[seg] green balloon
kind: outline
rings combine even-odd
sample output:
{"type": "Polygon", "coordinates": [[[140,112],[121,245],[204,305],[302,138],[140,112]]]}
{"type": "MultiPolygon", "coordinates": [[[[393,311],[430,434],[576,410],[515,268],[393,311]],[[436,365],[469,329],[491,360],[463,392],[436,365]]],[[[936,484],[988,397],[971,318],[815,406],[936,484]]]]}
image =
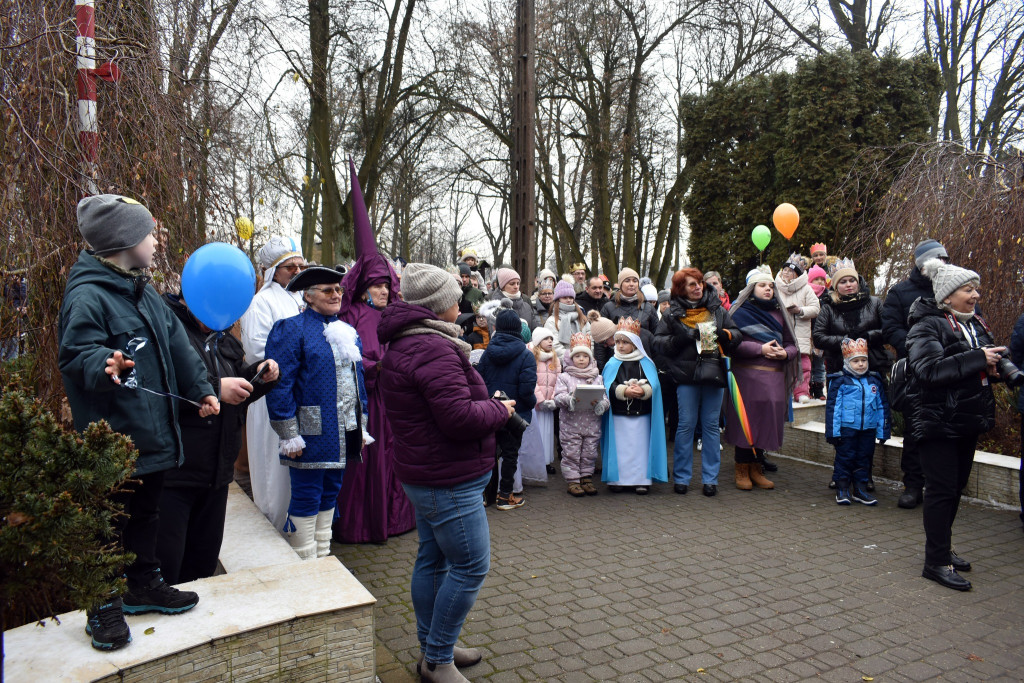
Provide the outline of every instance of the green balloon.
{"type": "Polygon", "coordinates": [[[771,239],[771,231],[766,225],[757,225],[753,230],[751,234],[751,239],[753,243],[759,251],[763,251],[769,243],[771,239]]]}

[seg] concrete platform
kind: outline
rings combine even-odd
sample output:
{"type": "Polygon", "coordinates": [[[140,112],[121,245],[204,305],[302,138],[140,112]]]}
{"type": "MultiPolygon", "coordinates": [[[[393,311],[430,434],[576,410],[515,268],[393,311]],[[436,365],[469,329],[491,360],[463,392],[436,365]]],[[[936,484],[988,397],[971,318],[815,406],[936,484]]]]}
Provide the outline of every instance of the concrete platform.
{"type": "MultiPolygon", "coordinates": [[[[968,496],[992,503],[1013,506],[1019,506],[1019,480],[1020,458],[976,450],[972,473],[965,491],[968,496]]],[[[782,450],[784,454],[822,464],[831,467],[834,460],[834,449],[825,439],[825,403],[794,406],[794,423],[786,425],[785,438],[782,450]]],[[[894,437],[876,447],[873,473],[875,477],[898,481],[902,480],[901,462],[903,442],[902,437],[894,437]]]]}
{"type": "Polygon", "coordinates": [[[174,616],[150,614],[127,617],[134,641],[124,649],[104,654],[92,648],[84,630],[86,619],[84,611],[61,614],[59,623],[30,624],[5,632],[4,679],[13,683],[36,683],[53,681],[118,683],[209,682],[233,681],[372,682],[375,678],[373,597],[334,556],[303,562],[239,488],[233,485],[229,497],[228,517],[221,563],[228,573],[181,585],[181,589],[197,591],[201,602],[190,612],[174,616]]]}

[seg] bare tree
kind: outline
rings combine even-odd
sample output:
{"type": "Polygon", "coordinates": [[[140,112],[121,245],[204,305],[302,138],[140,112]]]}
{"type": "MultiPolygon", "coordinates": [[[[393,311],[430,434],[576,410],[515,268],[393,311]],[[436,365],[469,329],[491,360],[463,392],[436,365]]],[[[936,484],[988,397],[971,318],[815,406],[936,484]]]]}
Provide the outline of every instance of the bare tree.
{"type": "Polygon", "coordinates": [[[941,139],[962,143],[970,149],[999,156],[1022,139],[1021,118],[1024,111],[1024,4],[1016,0],[925,0],[924,17],[924,38],[927,51],[940,67],[943,83],[943,110],[939,124],[941,139]]]}

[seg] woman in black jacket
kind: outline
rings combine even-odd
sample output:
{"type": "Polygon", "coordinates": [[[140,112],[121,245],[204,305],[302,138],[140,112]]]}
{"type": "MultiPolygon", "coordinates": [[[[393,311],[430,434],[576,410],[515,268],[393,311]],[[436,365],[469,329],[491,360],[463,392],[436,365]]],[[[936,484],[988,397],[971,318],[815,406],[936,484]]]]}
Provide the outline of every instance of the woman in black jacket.
{"type": "Polygon", "coordinates": [[[702,465],[703,493],[708,496],[715,496],[721,458],[719,420],[725,389],[725,374],[721,367],[721,355],[733,351],[741,340],[740,332],[723,306],[715,289],[704,285],[703,274],[695,268],[685,268],[673,274],[670,305],[658,325],[654,343],[657,366],[670,376],[676,387],[679,418],[674,441],[673,462],[674,492],[685,495],[692,474],[695,428],[699,418],[703,428],[702,465]],[[702,324],[713,326],[717,342],[714,348],[699,348],[702,324]]]}
{"type": "Polygon", "coordinates": [[[191,314],[180,295],[166,294],[164,300],[183,325],[192,346],[206,365],[208,379],[222,403],[220,414],[202,417],[197,409],[183,404],[178,421],[182,436],[184,459],[182,467],[166,471],[160,499],[160,526],[157,551],[164,579],[171,585],[214,575],[222,542],[229,485],[233,479],[234,463],[240,449],[246,413],[249,404],[265,395],[277,380],[278,368],[274,360],[266,360],[256,364],[245,364],[241,343],[231,334],[214,334],[191,314]],[[258,382],[249,383],[264,366],[268,367],[258,382]]]}
{"type": "Polygon", "coordinates": [[[884,344],[881,315],[882,301],[876,297],[870,295],[866,281],[858,275],[851,260],[841,258],[832,277],[831,288],[821,296],[821,310],[813,325],[812,336],[814,346],[823,352],[827,374],[841,372],[843,367],[841,347],[842,340],[848,337],[852,339],[863,338],[869,342],[869,369],[885,376],[888,370],[888,358],[883,348],[884,344]]]}
{"type": "Polygon", "coordinates": [[[972,585],[957,572],[970,571],[972,565],[952,551],[951,532],[963,489],[970,475],[978,436],[994,427],[994,400],[990,382],[997,377],[996,364],[1004,347],[992,347],[992,337],[986,324],[975,312],[980,281],[977,273],[933,259],[923,264],[922,271],[933,283],[935,298],[920,298],[912,305],[909,318],[911,327],[907,337],[909,383],[907,397],[915,435],[919,441],[925,478],[925,491],[923,513],[926,542],[923,576],[950,588],[966,592],[972,585]]]}

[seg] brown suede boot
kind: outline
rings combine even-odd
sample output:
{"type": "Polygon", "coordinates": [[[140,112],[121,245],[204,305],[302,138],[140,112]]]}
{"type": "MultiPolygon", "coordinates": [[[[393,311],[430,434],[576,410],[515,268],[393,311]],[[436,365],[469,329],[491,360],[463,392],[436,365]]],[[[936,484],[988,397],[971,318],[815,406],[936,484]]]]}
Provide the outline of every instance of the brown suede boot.
{"type": "Polygon", "coordinates": [[[763,473],[761,464],[756,462],[749,465],[749,473],[750,479],[753,485],[761,489],[774,489],[774,483],[766,478],[763,473]]]}
{"type": "Polygon", "coordinates": [[[752,490],[753,486],[750,477],[750,473],[751,465],[748,463],[735,463],[735,471],[736,487],[741,490],[747,491],[752,490]]]}

